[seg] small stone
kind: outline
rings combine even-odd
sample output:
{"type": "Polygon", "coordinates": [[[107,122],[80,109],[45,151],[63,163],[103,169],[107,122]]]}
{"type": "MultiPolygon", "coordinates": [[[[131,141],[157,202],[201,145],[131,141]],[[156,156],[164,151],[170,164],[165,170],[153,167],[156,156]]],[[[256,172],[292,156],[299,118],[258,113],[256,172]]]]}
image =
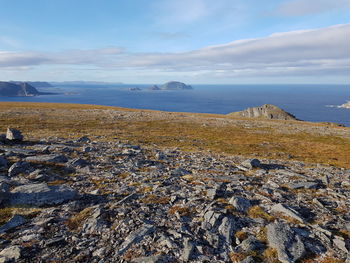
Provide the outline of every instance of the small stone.
{"type": "Polygon", "coordinates": [[[81,143],[89,143],[92,141],[86,136],[82,136],[84,137],[80,137],[80,138],[76,140],[76,142],[81,143]]]}
{"type": "Polygon", "coordinates": [[[8,128],[7,131],[6,135],[6,139],[12,141],[23,141],[23,137],[20,131],[16,129],[10,128],[8,128]]]}
{"type": "Polygon", "coordinates": [[[229,205],[230,203],[237,211],[241,212],[245,212],[252,206],[251,202],[247,199],[242,197],[237,196],[233,196],[229,201],[229,205]]]}

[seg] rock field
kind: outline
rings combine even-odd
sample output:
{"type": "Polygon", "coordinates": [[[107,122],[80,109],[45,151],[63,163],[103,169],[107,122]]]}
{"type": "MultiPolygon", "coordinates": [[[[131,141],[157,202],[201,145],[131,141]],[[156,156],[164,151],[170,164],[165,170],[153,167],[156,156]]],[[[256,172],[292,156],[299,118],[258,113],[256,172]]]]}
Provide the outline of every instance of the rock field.
{"type": "Polygon", "coordinates": [[[107,142],[95,141],[93,137],[82,137],[74,141],[62,138],[43,138],[39,141],[30,141],[17,130],[10,129],[0,138],[0,262],[145,262],[149,263],[164,262],[280,262],[284,263],[301,262],[350,262],[349,250],[350,246],[350,170],[335,167],[291,161],[248,159],[236,156],[222,155],[206,152],[183,152],[177,149],[159,149],[134,145],[119,141],[107,142]]]}

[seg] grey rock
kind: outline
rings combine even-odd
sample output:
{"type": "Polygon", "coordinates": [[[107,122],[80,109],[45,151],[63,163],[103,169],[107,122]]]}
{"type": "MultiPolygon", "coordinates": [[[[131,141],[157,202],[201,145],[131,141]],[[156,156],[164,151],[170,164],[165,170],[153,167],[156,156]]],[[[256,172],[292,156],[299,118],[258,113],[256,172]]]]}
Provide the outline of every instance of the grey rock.
{"type": "Polygon", "coordinates": [[[0,227],[0,234],[7,232],[7,231],[17,227],[25,223],[27,221],[22,216],[18,215],[14,215],[7,223],[0,227]]]}
{"type": "Polygon", "coordinates": [[[339,237],[337,237],[333,239],[333,244],[341,250],[346,253],[348,253],[349,252],[346,246],[346,244],[343,238],[339,237]]]}
{"type": "Polygon", "coordinates": [[[237,228],[237,225],[233,216],[230,215],[223,218],[221,223],[219,227],[218,226],[218,231],[223,237],[224,241],[226,245],[231,246],[232,242],[233,235],[237,228]]]}
{"type": "Polygon", "coordinates": [[[294,189],[300,189],[304,188],[305,189],[315,189],[319,188],[319,183],[317,182],[292,182],[294,183],[289,183],[288,186],[289,188],[294,189]]]}
{"type": "Polygon", "coordinates": [[[256,159],[248,159],[241,163],[241,166],[240,164],[239,168],[243,168],[243,170],[248,169],[258,168],[262,165],[261,164],[260,160],[256,159]]]}
{"type": "Polygon", "coordinates": [[[131,260],[131,262],[136,263],[165,263],[170,262],[167,259],[167,257],[163,255],[155,255],[157,256],[142,257],[136,258],[131,260]]]}
{"type": "Polygon", "coordinates": [[[269,245],[273,248],[277,250],[278,255],[278,259],[283,263],[294,263],[304,255],[306,251],[303,243],[300,236],[294,231],[286,224],[279,222],[275,222],[277,223],[272,223],[267,226],[267,237],[269,245]]]}
{"type": "Polygon", "coordinates": [[[8,176],[11,177],[15,176],[22,173],[30,173],[31,171],[30,167],[31,168],[30,164],[24,161],[20,161],[13,164],[8,170],[8,176]]]}
{"type": "Polygon", "coordinates": [[[8,163],[6,159],[4,157],[0,156],[0,169],[6,168],[8,163]]]}
{"type": "Polygon", "coordinates": [[[9,187],[7,183],[3,182],[0,182],[0,205],[3,201],[7,200],[8,196],[9,187]]]}
{"type": "Polygon", "coordinates": [[[76,142],[81,143],[89,143],[92,141],[86,136],[82,136],[84,137],[80,137],[80,138],[76,140],[76,142]]]}
{"type": "Polygon", "coordinates": [[[188,261],[194,257],[195,247],[194,243],[190,240],[189,239],[185,239],[183,246],[184,246],[182,254],[181,259],[186,262],[188,261]]]}
{"type": "Polygon", "coordinates": [[[39,184],[31,184],[19,186],[13,189],[10,194],[9,199],[9,203],[12,205],[25,205],[42,206],[62,204],[63,203],[71,200],[75,198],[77,194],[77,192],[68,186],[61,185],[59,186],[49,186],[43,182],[39,184]]]}
{"type": "Polygon", "coordinates": [[[89,165],[89,162],[85,160],[80,158],[77,158],[72,160],[67,164],[72,167],[81,168],[86,166],[89,165]]]}
{"type": "Polygon", "coordinates": [[[286,206],[280,203],[279,204],[275,204],[271,209],[271,211],[277,213],[281,213],[286,216],[290,217],[297,220],[298,221],[302,223],[305,223],[304,219],[302,217],[297,211],[292,208],[286,206]]]}
{"type": "Polygon", "coordinates": [[[243,241],[242,242],[241,244],[236,247],[235,246],[235,251],[240,253],[244,252],[247,253],[252,251],[256,251],[260,250],[264,248],[264,245],[258,240],[253,236],[251,236],[249,237],[243,241]]]}
{"type": "Polygon", "coordinates": [[[51,154],[47,155],[41,155],[28,157],[23,160],[30,162],[48,163],[64,163],[68,161],[68,160],[65,156],[61,155],[58,155],[51,154]]]}
{"type": "Polygon", "coordinates": [[[183,168],[178,168],[174,170],[171,172],[172,177],[173,176],[183,176],[189,174],[191,174],[191,172],[183,168]]]}
{"type": "Polygon", "coordinates": [[[8,260],[4,262],[9,262],[13,261],[15,262],[20,259],[22,252],[22,248],[19,246],[11,246],[4,249],[0,252],[0,258],[2,257],[6,259],[4,260],[8,260]]]}
{"type": "Polygon", "coordinates": [[[23,140],[23,136],[19,130],[11,128],[8,128],[7,131],[6,135],[6,139],[12,141],[21,141],[23,140]]]}
{"type": "Polygon", "coordinates": [[[150,235],[151,234],[155,231],[155,227],[154,226],[149,224],[146,224],[141,227],[128,235],[125,240],[121,245],[117,253],[119,255],[120,255],[124,254],[127,249],[132,245],[141,241],[146,235],[150,235]]]}
{"type": "Polygon", "coordinates": [[[240,261],[240,263],[256,263],[256,260],[251,256],[249,256],[244,259],[245,260],[240,261]]]}
{"type": "Polygon", "coordinates": [[[247,199],[242,197],[237,196],[233,196],[229,201],[229,205],[230,203],[237,211],[242,212],[246,212],[252,205],[250,201],[250,200],[247,199]]]}

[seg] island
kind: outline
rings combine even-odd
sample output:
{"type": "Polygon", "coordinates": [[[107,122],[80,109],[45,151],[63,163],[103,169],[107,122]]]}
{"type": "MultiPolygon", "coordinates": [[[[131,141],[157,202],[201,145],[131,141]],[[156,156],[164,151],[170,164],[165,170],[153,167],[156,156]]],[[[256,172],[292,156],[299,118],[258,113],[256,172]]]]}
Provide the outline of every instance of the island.
{"type": "Polygon", "coordinates": [[[0,81],[0,96],[5,97],[25,97],[41,95],[53,95],[56,93],[48,93],[40,92],[33,86],[27,82],[8,82],[0,81]]]}
{"type": "Polygon", "coordinates": [[[149,89],[150,90],[189,90],[194,89],[189,85],[187,85],[184,83],[176,81],[171,81],[159,86],[155,85],[151,86],[149,89]]]}
{"type": "Polygon", "coordinates": [[[264,105],[257,107],[251,107],[239,112],[234,112],[227,114],[230,116],[240,117],[255,118],[271,119],[278,120],[298,120],[295,116],[274,105],[268,104],[264,104],[264,105]]]}

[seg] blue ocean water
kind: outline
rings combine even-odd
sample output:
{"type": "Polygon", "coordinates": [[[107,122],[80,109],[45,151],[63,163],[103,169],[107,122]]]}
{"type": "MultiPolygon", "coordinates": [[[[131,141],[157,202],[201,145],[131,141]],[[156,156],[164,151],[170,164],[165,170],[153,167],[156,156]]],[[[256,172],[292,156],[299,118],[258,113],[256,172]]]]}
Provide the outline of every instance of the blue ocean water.
{"type": "Polygon", "coordinates": [[[64,93],[69,94],[53,95],[47,95],[32,97],[18,97],[12,98],[4,97],[0,97],[0,101],[56,102],[65,103],[74,103],[91,104],[126,107],[131,108],[160,110],[167,111],[226,114],[231,112],[243,110],[248,107],[259,106],[263,104],[273,104],[280,107],[296,116],[298,119],[315,122],[334,122],[341,123],[350,127],[350,109],[342,109],[334,107],[327,107],[327,105],[341,105],[350,99],[350,85],[193,85],[194,90],[172,91],[156,91],[146,90],[152,85],[132,85],[91,85],[59,86],[47,89],[39,89],[40,91],[64,93]],[[131,91],[127,89],[137,87],[143,89],[140,91],[131,91]]]}

